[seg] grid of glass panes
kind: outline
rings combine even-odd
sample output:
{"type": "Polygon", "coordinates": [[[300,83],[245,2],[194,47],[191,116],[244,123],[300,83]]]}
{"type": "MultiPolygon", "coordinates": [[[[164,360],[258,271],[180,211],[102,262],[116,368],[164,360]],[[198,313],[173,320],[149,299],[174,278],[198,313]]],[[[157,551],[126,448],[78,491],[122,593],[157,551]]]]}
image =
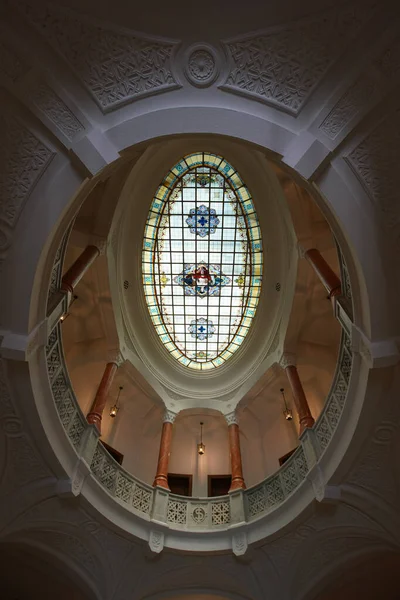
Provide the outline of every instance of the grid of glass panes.
{"type": "Polygon", "coordinates": [[[174,166],[158,189],[150,210],[145,232],[143,255],[143,277],[146,299],[155,328],[166,348],[181,363],[192,368],[207,369],[221,365],[240,347],[250,326],[257,305],[261,287],[262,263],[262,251],[260,230],[249,192],[240,177],[224,159],[213,154],[197,153],[184,158],[174,166]]]}

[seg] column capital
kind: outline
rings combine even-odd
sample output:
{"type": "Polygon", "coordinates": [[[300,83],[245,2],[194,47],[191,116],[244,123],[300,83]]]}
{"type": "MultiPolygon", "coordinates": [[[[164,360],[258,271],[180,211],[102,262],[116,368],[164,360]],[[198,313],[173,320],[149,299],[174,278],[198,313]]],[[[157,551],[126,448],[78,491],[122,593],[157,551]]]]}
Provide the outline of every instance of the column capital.
{"type": "Polygon", "coordinates": [[[236,410],[235,410],[231,412],[225,415],[224,414],[227,423],[228,425],[229,426],[233,424],[238,425],[238,419],[237,415],[236,410]]]}
{"type": "Polygon", "coordinates": [[[99,250],[99,254],[103,256],[106,252],[107,246],[108,241],[106,237],[96,236],[97,235],[92,235],[90,239],[89,243],[94,246],[99,250]]]}
{"type": "Polygon", "coordinates": [[[109,350],[108,355],[107,362],[116,364],[118,368],[122,365],[125,360],[119,350],[109,350]]]}
{"type": "Polygon", "coordinates": [[[305,254],[307,250],[306,249],[299,241],[297,244],[298,255],[301,259],[305,258],[305,254]]]}
{"type": "Polygon", "coordinates": [[[281,368],[285,369],[290,366],[296,366],[296,355],[292,353],[290,353],[284,352],[281,357],[279,363],[281,367],[281,368]]]}
{"type": "Polygon", "coordinates": [[[173,424],[175,421],[177,415],[178,414],[174,412],[169,410],[166,410],[163,417],[163,423],[169,423],[173,424]]]}

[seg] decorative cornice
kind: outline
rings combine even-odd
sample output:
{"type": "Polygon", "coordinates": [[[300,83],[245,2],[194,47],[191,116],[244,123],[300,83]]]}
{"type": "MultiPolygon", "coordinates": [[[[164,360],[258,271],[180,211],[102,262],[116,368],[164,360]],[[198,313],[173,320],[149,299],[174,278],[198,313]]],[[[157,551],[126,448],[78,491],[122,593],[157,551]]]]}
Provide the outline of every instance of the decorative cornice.
{"type": "Polygon", "coordinates": [[[173,41],[150,39],[143,35],[97,25],[69,10],[56,7],[52,4],[42,5],[29,1],[19,0],[18,5],[20,10],[32,23],[47,40],[66,60],[81,80],[103,112],[109,111],[132,100],[150,95],[154,93],[179,88],[172,71],[172,54],[178,43],[173,41]]]}

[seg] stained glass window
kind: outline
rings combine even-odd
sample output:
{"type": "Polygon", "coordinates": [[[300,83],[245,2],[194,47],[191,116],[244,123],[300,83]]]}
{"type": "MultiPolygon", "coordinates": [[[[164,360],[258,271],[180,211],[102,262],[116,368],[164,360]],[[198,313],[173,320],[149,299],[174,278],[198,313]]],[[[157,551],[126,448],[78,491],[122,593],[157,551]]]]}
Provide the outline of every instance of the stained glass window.
{"type": "Polygon", "coordinates": [[[146,224],[143,244],[142,263],[144,290],[148,307],[155,329],[168,352],[184,366],[199,370],[212,369],[224,364],[241,346],[253,320],[261,291],[263,260],[261,231],[250,193],[239,174],[224,158],[211,153],[199,152],[184,157],[172,167],[158,188],[152,202],[146,224]]]}

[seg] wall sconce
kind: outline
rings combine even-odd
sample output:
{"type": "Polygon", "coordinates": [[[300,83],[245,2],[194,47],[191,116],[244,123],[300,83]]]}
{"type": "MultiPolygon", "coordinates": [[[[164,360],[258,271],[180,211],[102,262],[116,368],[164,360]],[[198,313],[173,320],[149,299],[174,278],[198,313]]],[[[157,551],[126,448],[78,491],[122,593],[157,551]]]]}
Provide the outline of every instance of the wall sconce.
{"type": "Polygon", "coordinates": [[[78,298],[78,296],[77,295],[73,295],[67,311],[63,314],[61,315],[60,319],[59,319],[61,323],[65,321],[66,319],[70,314],[69,310],[72,305],[78,298]]]}
{"type": "Polygon", "coordinates": [[[203,422],[200,422],[201,432],[201,437],[200,442],[201,443],[197,444],[197,450],[199,455],[204,455],[205,453],[205,446],[203,443],[202,436],[203,422]]]}
{"type": "Polygon", "coordinates": [[[288,408],[286,401],[284,392],[284,388],[281,388],[280,391],[282,395],[284,403],[285,409],[284,407],[283,413],[285,417],[285,419],[289,421],[293,419],[293,417],[292,410],[288,408]]]}
{"type": "Polygon", "coordinates": [[[118,405],[120,394],[123,388],[124,387],[120,386],[119,389],[117,397],[116,402],[111,408],[109,413],[111,418],[115,418],[118,412],[120,407],[118,405]]]}

